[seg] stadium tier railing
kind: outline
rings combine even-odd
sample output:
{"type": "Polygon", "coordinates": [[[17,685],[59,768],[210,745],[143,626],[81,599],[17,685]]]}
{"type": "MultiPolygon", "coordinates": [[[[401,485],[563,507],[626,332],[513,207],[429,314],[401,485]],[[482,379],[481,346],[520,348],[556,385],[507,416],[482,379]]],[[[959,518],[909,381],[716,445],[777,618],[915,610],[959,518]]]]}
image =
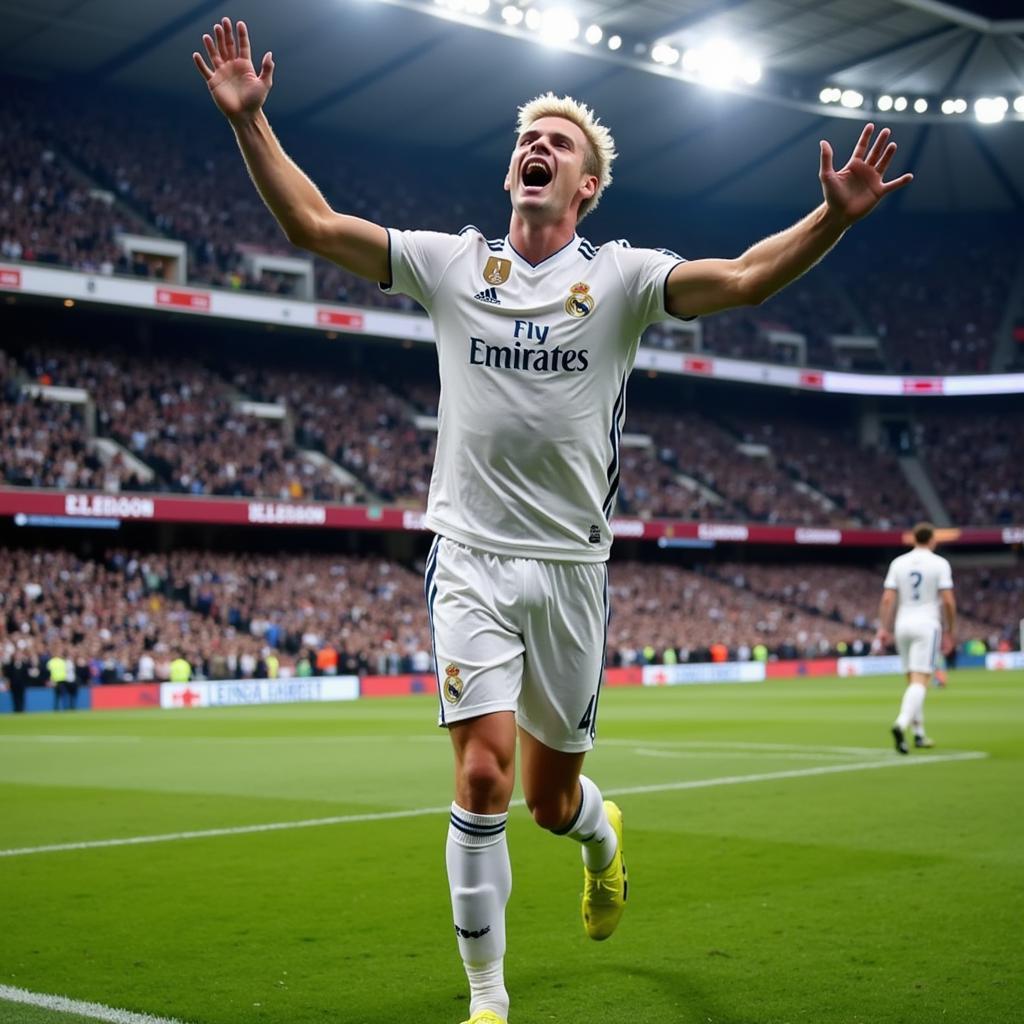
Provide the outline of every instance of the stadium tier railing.
{"type": "MultiPolygon", "coordinates": [[[[306,301],[212,288],[186,287],[157,282],[50,268],[32,264],[0,263],[0,291],[63,300],[65,304],[79,302],[135,309],[139,311],[173,313],[334,333],[433,344],[432,324],[425,315],[306,301]]],[[[1024,373],[911,376],[852,372],[777,365],[716,356],[640,347],[635,367],[653,372],[815,392],[873,396],[924,397],[1024,394],[1024,373]]]]}

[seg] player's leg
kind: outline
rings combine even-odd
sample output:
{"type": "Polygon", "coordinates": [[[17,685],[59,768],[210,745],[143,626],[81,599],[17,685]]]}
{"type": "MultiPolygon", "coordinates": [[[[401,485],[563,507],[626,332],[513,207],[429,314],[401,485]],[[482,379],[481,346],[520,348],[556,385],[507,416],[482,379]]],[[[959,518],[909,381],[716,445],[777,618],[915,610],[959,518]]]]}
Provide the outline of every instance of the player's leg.
{"type": "Polygon", "coordinates": [[[502,1021],[508,1014],[509,998],[504,984],[503,961],[505,950],[505,908],[511,892],[511,870],[505,831],[509,801],[513,790],[516,731],[513,712],[498,712],[454,724],[449,729],[455,755],[455,793],[446,846],[446,861],[457,942],[470,987],[470,1017],[490,1010],[502,1021]]]}
{"type": "Polygon", "coordinates": [[[439,723],[449,729],[455,758],[455,790],[446,842],[446,856],[455,934],[469,983],[471,1019],[504,1021],[508,1014],[508,997],[504,984],[505,908],[511,889],[511,872],[505,833],[508,806],[513,786],[516,731],[514,716],[521,686],[523,651],[521,639],[508,620],[508,600],[515,580],[505,561],[439,538],[430,552],[426,575],[426,591],[439,689],[439,723]]]}
{"type": "Polygon", "coordinates": [[[899,712],[892,728],[896,748],[902,755],[910,752],[906,737],[914,721],[920,718],[923,722],[923,708],[928,686],[934,667],[934,662],[938,644],[938,629],[909,631],[897,635],[897,642],[905,670],[908,684],[903,696],[899,712]]]}
{"type": "Polygon", "coordinates": [[[622,852],[622,815],[617,805],[604,799],[596,784],[581,772],[585,754],[562,752],[549,747],[525,730],[520,729],[521,780],[527,805],[539,826],[580,843],[584,867],[584,892],[582,902],[582,913],[585,929],[592,939],[603,940],[613,933],[623,913],[628,889],[626,868],[622,852]]]}
{"type": "Polygon", "coordinates": [[[621,844],[621,812],[613,803],[604,801],[596,784],[581,773],[584,754],[593,746],[606,644],[608,613],[607,568],[602,564],[563,565],[535,561],[524,575],[528,611],[524,635],[525,657],[523,687],[518,714],[520,730],[521,779],[527,803],[537,824],[581,843],[584,866],[583,920],[589,935],[597,940],[609,937],[621,917],[627,891],[621,844]]]}

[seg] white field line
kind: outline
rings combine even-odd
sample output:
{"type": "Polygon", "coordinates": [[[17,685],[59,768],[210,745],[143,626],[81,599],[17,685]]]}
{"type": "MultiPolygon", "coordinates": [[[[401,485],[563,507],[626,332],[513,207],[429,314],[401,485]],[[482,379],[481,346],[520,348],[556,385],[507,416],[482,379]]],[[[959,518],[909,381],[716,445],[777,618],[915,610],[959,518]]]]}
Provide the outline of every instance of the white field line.
{"type": "Polygon", "coordinates": [[[690,760],[721,760],[792,761],[809,761],[818,762],[834,760],[864,760],[863,755],[827,753],[822,752],[804,753],[794,751],[780,752],[756,751],[723,751],[701,750],[665,749],[654,747],[636,747],[632,751],[635,755],[648,758],[690,760]]]}
{"type": "Polygon", "coordinates": [[[682,748],[711,749],[718,751],[747,750],[747,751],[782,752],[786,751],[815,752],[856,755],[874,758],[891,749],[891,744],[884,747],[860,747],[805,744],[796,744],[720,741],[632,739],[615,738],[598,740],[598,748],[606,746],[621,746],[678,749],[682,748]]]}
{"type": "MultiPolygon", "coordinates": [[[[101,848],[137,845],[355,823],[380,821],[446,814],[450,811],[450,804],[445,806],[327,817],[322,818],[162,834],[56,844],[0,850],[0,858],[101,848]]],[[[692,780],[642,786],[610,788],[603,790],[605,796],[648,794],[851,772],[983,759],[989,756],[984,752],[961,752],[942,755],[902,758],[892,755],[883,760],[692,780]]],[[[510,806],[523,806],[524,801],[516,800],[510,806]]]]}
{"type": "Polygon", "coordinates": [[[102,1004],[71,999],[66,997],[37,993],[22,989],[0,984],[0,1000],[33,1006],[61,1013],[73,1014],[113,1024],[183,1024],[176,1019],[160,1017],[106,1006],[102,1004]]]}

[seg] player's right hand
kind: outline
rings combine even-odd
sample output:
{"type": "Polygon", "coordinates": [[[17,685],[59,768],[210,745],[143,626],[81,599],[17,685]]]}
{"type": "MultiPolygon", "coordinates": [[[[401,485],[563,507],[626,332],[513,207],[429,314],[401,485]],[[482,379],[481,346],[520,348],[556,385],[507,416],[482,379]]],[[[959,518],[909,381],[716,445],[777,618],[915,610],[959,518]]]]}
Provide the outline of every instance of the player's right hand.
{"type": "Polygon", "coordinates": [[[213,37],[205,33],[202,38],[210,64],[197,52],[193,52],[193,61],[206,82],[216,105],[230,120],[251,118],[261,109],[272,86],[274,64],[271,52],[264,54],[258,76],[251,60],[251,50],[246,24],[240,20],[237,24],[237,39],[231,20],[226,17],[213,27],[213,37]]]}

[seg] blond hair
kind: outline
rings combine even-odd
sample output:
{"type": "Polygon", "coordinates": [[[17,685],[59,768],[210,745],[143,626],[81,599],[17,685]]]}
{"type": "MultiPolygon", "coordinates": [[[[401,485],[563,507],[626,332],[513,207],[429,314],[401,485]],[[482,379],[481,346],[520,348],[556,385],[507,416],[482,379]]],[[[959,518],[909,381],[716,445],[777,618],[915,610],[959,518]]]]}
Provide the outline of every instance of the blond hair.
{"type": "Polygon", "coordinates": [[[591,108],[569,96],[558,97],[550,91],[522,105],[518,111],[517,135],[521,135],[536,121],[545,117],[559,117],[571,122],[581,129],[587,141],[587,150],[584,156],[583,170],[587,174],[596,176],[598,180],[597,188],[593,196],[582,201],[578,213],[579,221],[596,207],[604,190],[612,181],[611,166],[617,155],[614,140],[609,130],[597,117],[591,108]]]}

